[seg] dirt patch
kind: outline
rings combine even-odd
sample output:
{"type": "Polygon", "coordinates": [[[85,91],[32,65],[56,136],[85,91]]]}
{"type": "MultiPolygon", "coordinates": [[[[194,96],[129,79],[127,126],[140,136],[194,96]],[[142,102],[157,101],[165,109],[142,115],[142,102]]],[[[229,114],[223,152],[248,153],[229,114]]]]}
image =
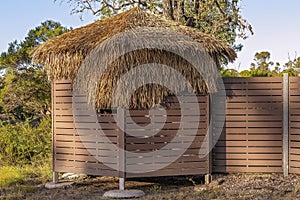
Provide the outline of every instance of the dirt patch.
{"type": "MultiPolygon", "coordinates": [[[[143,190],[147,195],[141,199],[149,200],[168,199],[238,199],[300,199],[300,176],[296,175],[291,175],[285,178],[280,174],[230,174],[224,175],[219,174],[214,176],[214,180],[209,185],[203,185],[203,176],[191,177],[168,177],[152,178],[130,179],[126,181],[126,189],[138,189],[143,190]]],[[[118,179],[109,177],[87,177],[76,180],[72,186],[56,189],[46,189],[41,181],[33,179],[21,184],[4,188],[0,188],[0,199],[79,199],[103,199],[104,192],[118,188],[118,179]]]]}

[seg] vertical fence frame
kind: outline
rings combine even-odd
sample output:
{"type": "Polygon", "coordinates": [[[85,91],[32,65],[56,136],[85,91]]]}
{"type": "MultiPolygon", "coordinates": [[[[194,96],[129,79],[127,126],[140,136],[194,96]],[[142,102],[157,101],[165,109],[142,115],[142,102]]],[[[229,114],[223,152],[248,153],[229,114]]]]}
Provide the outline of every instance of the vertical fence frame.
{"type": "Polygon", "coordinates": [[[122,108],[118,108],[117,111],[117,115],[118,131],[118,140],[119,150],[118,154],[119,176],[119,188],[120,190],[124,190],[125,189],[126,165],[125,145],[125,141],[126,137],[125,138],[126,131],[125,133],[126,127],[126,110],[122,108]]]}
{"type": "Polygon", "coordinates": [[[283,76],[283,173],[285,177],[288,176],[289,172],[289,78],[288,73],[284,73],[283,76]]]}
{"type": "Polygon", "coordinates": [[[55,138],[54,121],[55,108],[54,95],[54,82],[52,82],[51,85],[51,120],[52,120],[51,124],[52,140],[52,163],[53,179],[53,183],[58,183],[58,172],[55,171],[55,138]]]}

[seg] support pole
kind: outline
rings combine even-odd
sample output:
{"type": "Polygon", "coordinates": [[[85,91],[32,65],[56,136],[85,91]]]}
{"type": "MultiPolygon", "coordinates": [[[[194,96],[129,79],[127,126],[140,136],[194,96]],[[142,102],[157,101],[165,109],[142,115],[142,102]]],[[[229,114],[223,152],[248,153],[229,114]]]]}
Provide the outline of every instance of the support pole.
{"type": "Polygon", "coordinates": [[[125,188],[125,178],[119,178],[119,190],[124,190],[125,188]]]}
{"type": "MultiPolygon", "coordinates": [[[[214,139],[213,133],[213,129],[212,131],[213,126],[209,127],[211,116],[212,118],[210,110],[212,109],[210,108],[211,104],[210,102],[211,100],[209,93],[207,96],[206,94],[206,104],[207,112],[206,110],[207,120],[207,125],[209,138],[208,141],[208,146],[206,147],[208,152],[207,151],[208,161],[208,174],[205,175],[205,184],[209,184],[212,180],[212,175],[211,177],[212,171],[212,166],[213,158],[212,160],[212,155],[213,137],[214,139]]],[[[211,121],[213,121],[212,119],[211,121]]]]}
{"type": "Polygon", "coordinates": [[[54,82],[52,82],[51,87],[51,114],[52,122],[51,126],[52,134],[52,164],[53,178],[53,182],[54,184],[58,183],[58,172],[55,172],[55,141],[54,123],[54,118],[55,112],[54,105],[55,107],[54,99],[54,95],[55,91],[54,88],[56,83],[54,82]]]}
{"type": "Polygon", "coordinates": [[[283,173],[285,177],[288,176],[289,170],[289,80],[288,73],[284,73],[283,76],[283,173]]]}
{"type": "Polygon", "coordinates": [[[56,183],[54,184],[58,183],[58,172],[53,172],[53,183],[56,183]]]}
{"type": "Polygon", "coordinates": [[[119,152],[118,154],[119,160],[118,158],[119,172],[119,190],[124,190],[125,188],[125,178],[126,174],[125,172],[126,168],[126,164],[125,145],[125,137],[126,131],[125,133],[126,127],[126,110],[122,108],[118,108],[117,114],[118,120],[118,128],[119,126],[118,133],[119,152]]]}
{"type": "Polygon", "coordinates": [[[211,183],[212,179],[212,178],[211,174],[205,174],[205,184],[207,184],[211,183]]]}

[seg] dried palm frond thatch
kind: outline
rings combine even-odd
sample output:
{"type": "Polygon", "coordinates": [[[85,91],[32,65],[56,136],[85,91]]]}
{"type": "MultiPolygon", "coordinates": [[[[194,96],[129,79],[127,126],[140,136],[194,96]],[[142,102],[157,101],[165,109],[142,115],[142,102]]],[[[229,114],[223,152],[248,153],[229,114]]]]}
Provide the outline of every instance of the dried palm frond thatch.
{"type": "MultiPolygon", "coordinates": [[[[101,44],[122,32],[133,30],[143,30],[135,32],[136,34],[155,35],[152,28],[160,28],[162,27],[187,36],[200,45],[205,53],[209,55],[214,60],[214,64],[218,66],[222,60],[234,61],[236,54],[230,46],[219,41],[213,37],[200,32],[196,29],[180,25],[175,22],[167,20],[158,16],[147,13],[138,8],[134,8],[127,11],[106,19],[98,21],[83,27],[75,29],[53,39],[37,47],[33,54],[33,59],[45,65],[51,80],[68,79],[73,81],[77,75],[81,65],[85,65],[84,61],[92,51],[101,44]]],[[[179,56],[170,52],[152,49],[144,49],[137,51],[133,51],[120,57],[110,64],[108,68],[101,75],[97,81],[95,78],[90,77],[80,80],[76,87],[81,87],[82,91],[88,89],[89,99],[94,102],[98,108],[106,108],[110,107],[112,92],[119,78],[125,73],[139,65],[149,63],[160,63],[174,68],[186,78],[193,88],[193,92],[198,93],[207,91],[207,83],[204,83],[202,75],[188,62],[179,56]],[[95,81],[99,85],[91,87],[95,81]]],[[[153,84],[148,84],[138,89],[132,96],[130,107],[141,108],[150,107],[154,104],[162,102],[163,97],[172,93],[169,89],[153,84]]],[[[176,41],[172,41],[172,48],[184,53],[185,50],[193,48],[190,42],[183,38],[176,41]]],[[[108,49],[108,54],[118,54],[121,46],[108,49]]],[[[180,92],[186,90],[186,86],[178,82],[176,86],[180,92]]],[[[203,67],[206,67],[205,73],[209,73],[213,66],[205,66],[209,62],[204,60],[203,67]]],[[[89,61],[90,66],[99,65],[99,60],[89,61]]],[[[148,76],[157,76],[157,72],[153,71],[148,76]]],[[[133,81],[131,80],[126,84],[129,89],[133,81]]],[[[153,43],[158,41],[152,40],[147,41],[153,43]]],[[[176,77],[167,77],[171,79],[176,77]]],[[[121,95],[119,99],[123,99],[121,95]]]]}

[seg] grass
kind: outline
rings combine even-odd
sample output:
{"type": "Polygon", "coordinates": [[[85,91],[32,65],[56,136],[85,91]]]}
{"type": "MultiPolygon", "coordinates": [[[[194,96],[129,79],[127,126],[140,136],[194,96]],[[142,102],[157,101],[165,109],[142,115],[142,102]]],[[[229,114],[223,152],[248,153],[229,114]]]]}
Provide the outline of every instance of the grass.
{"type": "Polygon", "coordinates": [[[0,187],[6,187],[10,186],[24,183],[26,181],[33,179],[38,179],[43,182],[47,181],[47,180],[51,179],[52,172],[51,171],[51,165],[49,161],[44,162],[44,163],[36,165],[15,166],[4,166],[0,167],[0,187]]]}
{"type": "MultiPolygon", "coordinates": [[[[189,199],[235,199],[300,199],[300,175],[291,175],[288,177],[283,177],[282,174],[228,174],[215,177],[213,182],[207,185],[203,185],[204,177],[200,176],[190,177],[162,177],[142,178],[128,179],[126,182],[126,189],[138,189],[143,190],[147,195],[140,200],[151,200],[170,199],[174,200],[189,199]]],[[[71,186],[49,190],[44,187],[45,182],[51,180],[51,174],[50,162],[43,165],[37,166],[32,166],[28,165],[23,168],[10,166],[1,167],[0,172],[0,199],[79,199],[103,199],[104,192],[118,188],[118,179],[110,177],[90,177],[86,176],[75,180],[75,183],[71,186]]]]}
{"type": "Polygon", "coordinates": [[[29,175],[28,171],[25,171],[18,167],[9,166],[5,166],[5,167],[0,168],[0,185],[1,187],[5,187],[9,186],[13,184],[19,183],[23,183],[24,181],[29,175]]]}

